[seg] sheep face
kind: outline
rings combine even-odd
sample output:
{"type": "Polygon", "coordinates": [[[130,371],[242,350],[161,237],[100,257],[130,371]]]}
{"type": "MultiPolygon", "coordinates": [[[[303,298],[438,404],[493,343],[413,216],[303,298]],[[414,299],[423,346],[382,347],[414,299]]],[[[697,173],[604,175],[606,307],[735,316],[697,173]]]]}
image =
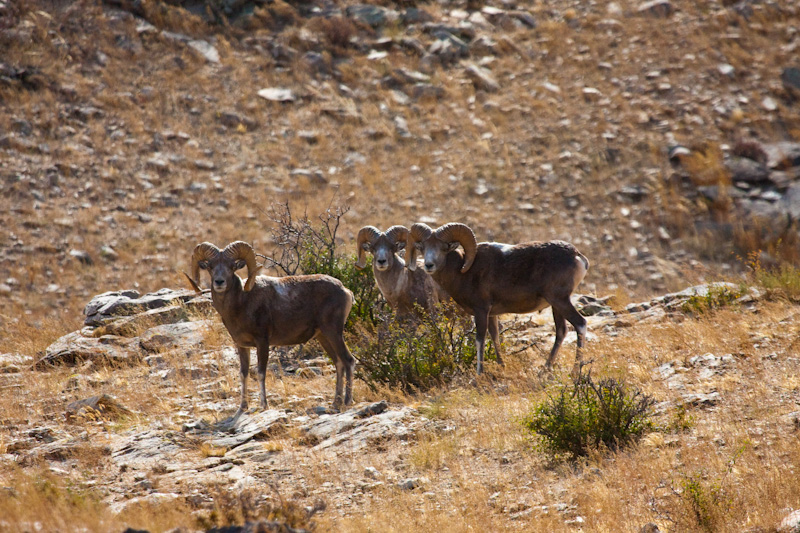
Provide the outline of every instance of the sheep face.
{"type": "Polygon", "coordinates": [[[257,264],[254,251],[250,245],[242,241],[237,241],[229,244],[223,251],[207,241],[196,246],[192,256],[192,275],[187,277],[195,289],[199,291],[199,273],[200,269],[208,271],[212,282],[212,290],[217,294],[223,294],[233,286],[235,271],[247,265],[248,271],[248,278],[243,288],[244,292],[249,292],[255,283],[256,275],[261,267],[257,264]]]}
{"type": "Polygon", "coordinates": [[[458,249],[459,242],[445,242],[432,235],[431,237],[421,242],[416,242],[414,245],[421,253],[423,260],[423,267],[426,273],[433,274],[443,268],[446,261],[446,257],[449,252],[458,249]]]}
{"type": "Polygon", "coordinates": [[[376,270],[381,271],[387,271],[392,267],[394,259],[394,254],[405,248],[405,241],[394,242],[383,233],[372,245],[365,243],[367,251],[371,251],[373,255],[373,264],[376,270]]]}
{"type": "Polygon", "coordinates": [[[212,288],[213,291],[220,294],[225,293],[233,284],[236,271],[246,266],[246,261],[239,259],[232,259],[221,254],[216,260],[206,261],[199,261],[199,267],[204,270],[207,270],[211,276],[212,288]]]}

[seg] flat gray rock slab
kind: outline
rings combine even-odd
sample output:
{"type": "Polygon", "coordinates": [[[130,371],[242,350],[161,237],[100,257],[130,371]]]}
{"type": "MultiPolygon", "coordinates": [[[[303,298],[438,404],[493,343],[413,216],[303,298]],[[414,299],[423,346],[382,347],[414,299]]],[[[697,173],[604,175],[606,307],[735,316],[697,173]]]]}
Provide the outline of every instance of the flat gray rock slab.
{"type": "Polygon", "coordinates": [[[377,415],[387,410],[388,404],[384,401],[375,403],[352,409],[342,413],[330,414],[324,414],[317,418],[302,425],[300,429],[305,432],[309,441],[314,442],[318,442],[326,439],[332,436],[346,431],[362,423],[362,420],[368,417],[377,415]]]}
{"type": "Polygon", "coordinates": [[[313,447],[314,450],[328,450],[334,448],[346,449],[350,451],[359,450],[381,441],[392,439],[405,439],[415,431],[420,422],[417,416],[417,411],[408,407],[398,410],[393,410],[359,421],[354,425],[345,430],[336,433],[323,440],[313,447]]]}
{"type": "Polygon", "coordinates": [[[308,442],[314,444],[313,450],[327,450],[335,448],[345,448],[349,451],[361,449],[377,442],[394,438],[404,439],[414,432],[420,422],[417,411],[408,407],[397,410],[389,410],[387,402],[381,401],[341,413],[321,416],[304,424],[300,428],[306,435],[308,442]]]}
{"type": "Polygon", "coordinates": [[[140,344],[143,349],[151,352],[156,351],[164,351],[177,348],[189,349],[202,347],[205,344],[204,337],[205,332],[210,330],[213,326],[213,322],[209,320],[201,320],[190,322],[183,322],[172,324],[164,324],[150,328],[143,333],[140,338],[140,344]]]}
{"type": "Polygon", "coordinates": [[[112,458],[116,463],[137,469],[148,469],[158,465],[165,465],[174,463],[185,448],[169,435],[171,434],[156,430],[152,430],[122,438],[118,443],[112,447],[112,458]]]}
{"type": "Polygon", "coordinates": [[[225,448],[235,448],[257,437],[267,435],[286,424],[288,420],[288,416],[284,410],[267,410],[252,414],[244,413],[234,420],[228,420],[212,426],[200,423],[185,431],[195,437],[206,438],[208,443],[216,447],[225,448]]]}
{"type": "Polygon", "coordinates": [[[112,335],[106,335],[99,337],[85,337],[81,331],[75,331],[60,338],[47,348],[44,356],[36,362],[36,367],[65,364],[70,365],[76,365],[88,360],[98,362],[111,363],[137,362],[141,357],[138,338],[129,338],[112,335]]]}
{"type": "Polygon", "coordinates": [[[101,325],[111,317],[130,316],[149,310],[177,304],[194,298],[198,296],[194,291],[184,290],[174,290],[165,288],[153,293],[142,296],[135,290],[107,292],[94,297],[84,308],[85,324],[91,326],[101,325]]]}

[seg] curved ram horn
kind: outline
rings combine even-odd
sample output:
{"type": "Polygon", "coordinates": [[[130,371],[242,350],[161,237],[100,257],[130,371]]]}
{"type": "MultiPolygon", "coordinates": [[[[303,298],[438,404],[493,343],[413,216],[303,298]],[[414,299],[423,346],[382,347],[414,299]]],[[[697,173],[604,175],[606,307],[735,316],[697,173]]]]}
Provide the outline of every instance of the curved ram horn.
{"type": "Polygon", "coordinates": [[[445,242],[458,242],[464,249],[464,263],[461,269],[462,274],[467,272],[472,265],[476,255],[477,249],[477,242],[473,231],[466,225],[459,223],[448,223],[437,229],[434,234],[437,238],[445,242]]]}
{"type": "Polygon", "coordinates": [[[357,262],[355,263],[355,267],[360,270],[366,266],[366,260],[365,251],[363,245],[367,242],[369,242],[370,246],[380,237],[381,233],[378,229],[373,226],[365,226],[360,229],[357,235],[357,262]]]}
{"type": "Polygon", "coordinates": [[[407,257],[407,268],[412,271],[416,270],[416,260],[418,252],[415,245],[416,242],[422,242],[431,236],[433,232],[430,227],[423,223],[416,223],[411,226],[408,236],[406,248],[408,256],[407,257]]]}
{"type": "Polygon", "coordinates": [[[394,225],[387,230],[385,234],[390,241],[395,244],[402,243],[404,248],[409,234],[409,230],[405,226],[399,225],[394,225]]]}
{"type": "Polygon", "coordinates": [[[235,241],[226,246],[222,253],[235,260],[243,259],[246,263],[248,271],[248,277],[244,287],[244,291],[248,292],[252,289],[255,282],[256,276],[261,267],[257,263],[256,257],[251,245],[243,241],[235,241]]]}
{"type": "Polygon", "coordinates": [[[197,245],[193,251],[191,263],[192,263],[191,270],[192,274],[190,281],[195,289],[199,291],[199,265],[200,261],[204,261],[214,259],[219,256],[220,250],[213,244],[208,242],[204,242],[197,245]]]}

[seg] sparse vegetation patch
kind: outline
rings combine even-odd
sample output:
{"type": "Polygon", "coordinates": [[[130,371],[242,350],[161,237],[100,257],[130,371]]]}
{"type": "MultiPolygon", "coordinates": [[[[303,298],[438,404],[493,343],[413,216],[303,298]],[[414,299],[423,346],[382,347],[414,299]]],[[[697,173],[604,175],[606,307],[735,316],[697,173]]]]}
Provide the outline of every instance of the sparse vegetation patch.
{"type": "Polygon", "coordinates": [[[474,342],[474,329],[469,318],[451,317],[441,313],[436,315],[427,315],[418,325],[395,320],[387,314],[385,320],[371,333],[365,332],[360,341],[354,348],[354,354],[360,362],[355,373],[373,390],[377,390],[380,384],[399,388],[406,392],[414,392],[445,384],[457,375],[469,372],[474,368],[477,353],[474,342]]]}
{"type": "Polygon", "coordinates": [[[349,211],[349,207],[330,207],[318,217],[319,222],[315,224],[305,212],[300,218],[294,216],[288,203],[273,204],[268,215],[274,225],[273,238],[277,246],[271,257],[266,257],[265,267],[274,266],[281,274],[292,275],[299,273],[306,274],[326,274],[340,279],[345,286],[353,292],[355,301],[348,320],[347,329],[352,332],[359,321],[374,326],[378,324],[380,312],[386,304],[375,282],[372,269],[368,267],[360,271],[355,268],[356,257],[355,253],[343,253],[341,249],[341,239],[337,234],[342,223],[342,217],[349,211]]]}
{"type": "Polygon", "coordinates": [[[592,379],[590,371],[584,372],[582,367],[579,376],[570,384],[561,386],[556,393],[548,395],[547,399],[536,406],[523,421],[524,426],[539,438],[537,445],[541,450],[556,458],[564,456],[573,459],[586,456],[592,451],[603,447],[614,450],[634,442],[652,428],[651,409],[655,402],[654,398],[636,389],[632,390],[621,380],[614,378],[604,378],[596,382],[592,379]]]}
{"type": "Polygon", "coordinates": [[[751,269],[751,274],[757,284],[765,288],[770,295],[785,298],[793,302],[800,302],[800,268],[789,263],[781,263],[780,265],[770,268],[763,266],[757,252],[754,252],[749,255],[748,265],[751,269]]]}
{"type": "Polygon", "coordinates": [[[698,315],[702,315],[722,307],[733,305],[747,292],[744,286],[734,287],[723,284],[712,284],[701,294],[695,294],[689,297],[689,299],[681,305],[681,310],[687,314],[698,315]]]}

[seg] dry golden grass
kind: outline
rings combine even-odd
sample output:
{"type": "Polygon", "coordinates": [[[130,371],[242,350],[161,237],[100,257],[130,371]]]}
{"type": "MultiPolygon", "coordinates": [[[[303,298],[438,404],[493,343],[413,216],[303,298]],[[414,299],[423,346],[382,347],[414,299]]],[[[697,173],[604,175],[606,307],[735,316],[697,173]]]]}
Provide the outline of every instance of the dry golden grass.
{"type": "MultiPolygon", "coordinates": [[[[736,531],[741,525],[769,527],[800,502],[800,492],[786,482],[798,466],[797,429],[783,415],[792,411],[800,386],[785,364],[797,370],[790,351],[800,330],[795,309],[781,302],[760,304],[757,315],[743,309],[723,309],[699,318],[633,325],[612,338],[602,336],[587,346],[586,357],[592,359],[595,374],[616,376],[662,400],[679,401],[681,392],[654,378],[653,369],[668,361],[684,367],[686,389],[722,394],[721,403],[709,409],[689,408],[680,426],[674,406],[656,419],[662,430],[649,436],[638,446],[616,454],[600,453],[574,465],[552,463],[537,453],[518,420],[550,390],[533,378],[543,356],[531,350],[509,357],[505,369],[489,364],[487,373],[472,386],[466,384],[433,393],[430,399],[393,394],[392,401],[417,405],[420,412],[435,423],[407,444],[389,443],[388,448],[341,455],[333,461],[304,451],[302,434],[290,431],[264,442],[265,450],[294,466],[293,479],[304,479],[304,487],[321,487],[334,480],[334,486],[321,492],[296,488],[289,479],[281,486],[301,499],[327,498],[330,507],[315,519],[321,531],[428,530],[462,531],[472,526],[507,531],[529,528],[568,531],[574,527],[565,522],[582,517],[584,531],[633,530],[652,520],[666,531],[702,531],[704,522],[717,531],[736,531]],[[378,466],[384,485],[356,494],[348,506],[339,506],[335,480],[357,480],[366,466],[378,466]],[[735,366],[702,380],[688,360],[707,353],[735,355],[735,366]],[[420,478],[421,487],[408,492],[394,486],[405,478],[420,478]],[[781,321],[786,325],[777,333],[772,326],[781,321]]],[[[97,369],[66,395],[62,392],[74,374],[68,369],[36,373],[36,386],[26,386],[23,396],[3,400],[2,411],[12,420],[26,419],[28,424],[54,424],[70,433],[89,427],[100,444],[105,435],[145,426],[155,419],[175,424],[182,419],[164,414],[198,405],[198,382],[178,376],[159,382],[145,366],[126,369],[97,369]],[[60,411],[68,400],[109,391],[136,414],[125,420],[93,426],[65,422],[60,411]]],[[[113,515],[94,492],[77,481],[71,493],[56,476],[52,497],[65,522],[42,523],[48,529],[76,523],[98,532],[123,523],[160,530],[189,523],[183,506],[165,512],[149,504],[133,505],[120,515],[113,515]]],[[[29,469],[1,467],[3,484],[21,491],[32,506],[23,508],[15,498],[5,502],[4,515],[12,526],[28,523],[38,515],[25,511],[45,504],[29,469]]],[[[331,374],[315,378],[268,378],[267,389],[282,399],[328,397],[332,386],[331,374]]],[[[97,446],[77,447],[72,458],[94,480],[107,476],[97,446]]],[[[231,412],[239,392],[235,361],[218,358],[221,384],[226,383],[231,412]]],[[[565,347],[557,380],[567,379],[573,346],[565,347]]],[[[217,458],[225,451],[201,443],[197,455],[217,458]]],[[[359,399],[381,399],[358,383],[355,391],[359,399]]],[[[171,369],[187,362],[168,352],[163,355],[171,369]]],[[[227,343],[221,334],[213,349],[218,351],[227,343]]],[[[313,403],[286,403],[301,411],[313,403]]],[[[213,343],[217,336],[211,329],[206,341],[213,343]]],[[[195,416],[208,417],[210,413],[194,410],[195,416]]]]}

